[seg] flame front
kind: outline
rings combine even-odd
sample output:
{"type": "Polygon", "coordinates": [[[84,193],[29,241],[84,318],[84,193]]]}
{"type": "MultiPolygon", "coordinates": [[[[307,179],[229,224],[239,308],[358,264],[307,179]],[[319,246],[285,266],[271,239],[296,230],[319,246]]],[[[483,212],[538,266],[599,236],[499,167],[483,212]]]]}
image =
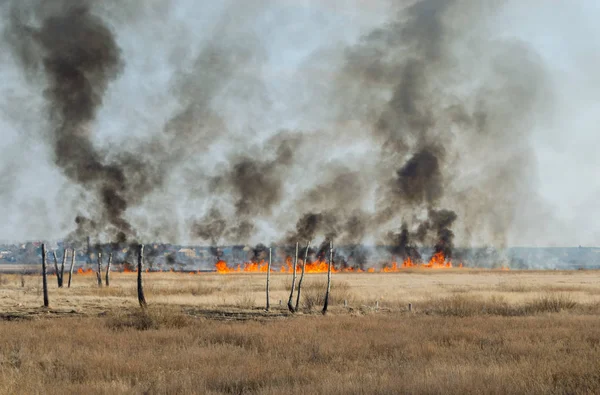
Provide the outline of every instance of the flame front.
{"type": "MultiPolygon", "coordinates": [[[[405,259],[400,266],[394,259],[390,264],[383,267],[379,272],[384,273],[392,273],[399,272],[407,268],[444,269],[453,268],[452,262],[446,259],[443,253],[440,252],[433,255],[428,263],[417,263],[409,258],[405,259]]],[[[247,262],[234,268],[228,266],[227,262],[220,260],[215,265],[217,272],[222,274],[242,272],[259,273],[268,271],[268,263],[264,261],[257,262],[247,262]]],[[[328,262],[324,259],[319,259],[313,262],[306,262],[305,269],[305,273],[326,273],[328,270],[328,262]]],[[[288,256],[279,271],[282,273],[292,273],[294,269],[292,257],[288,256]]],[[[346,268],[337,268],[333,265],[331,271],[334,273],[344,272],[349,273],[364,273],[365,271],[359,268],[348,267],[346,268]]],[[[298,274],[302,271],[302,260],[299,260],[295,269],[298,274]]],[[[376,273],[376,268],[367,268],[366,273],[376,273]]],[[[457,268],[463,268],[462,262],[457,268]]],[[[271,272],[277,271],[272,268],[271,272]]]]}

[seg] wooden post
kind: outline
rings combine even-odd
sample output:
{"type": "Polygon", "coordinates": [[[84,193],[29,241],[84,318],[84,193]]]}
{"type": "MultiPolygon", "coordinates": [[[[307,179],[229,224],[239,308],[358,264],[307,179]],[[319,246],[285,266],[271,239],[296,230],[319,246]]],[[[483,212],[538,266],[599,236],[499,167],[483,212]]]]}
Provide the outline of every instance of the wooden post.
{"type": "Polygon", "coordinates": [[[333,243],[334,242],[330,241],[330,255],[328,267],[327,278],[327,286],[324,304],[322,312],[324,314],[326,314],[328,309],[329,300],[331,284],[331,277],[333,261],[333,243]]]}
{"type": "Polygon", "coordinates": [[[48,291],[47,280],[46,254],[46,248],[45,244],[42,244],[42,273],[43,291],[43,295],[44,307],[49,307],[48,291]]]}
{"type": "Polygon", "coordinates": [[[97,282],[99,287],[102,287],[102,254],[99,250],[98,254],[97,265],[97,282]]]}
{"type": "Polygon", "coordinates": [[[140,243],[138,251],[137,279],[137,288],[138,300],[141,308],[147,308],[147,303],[144,296],[143,287],[142,277],[143,267],[143,253],[144,245],[140,243]]]}
{"type": "Polygon", "coordinates": [[[68,249],[66,247],[63,252],[63,257],[61,265],[60,274],[59,288],[63,288],[64,282],[64,273],[65,265],[68,253],[68,249]]]}
{"type": "Polygon", "coordinates": [[[294,262],[293,267],[293,272],[291,290],[288,302],[288,308],[291,313],[295,312],[293,304],[293,296],[295,289],[296,278],[297,276],[296,272],[298,257],[299,248],[299,244],[297,241],[296,245],[294,262]]]}
{"type": "Polygon", "coordinates": [[[266,311],[270,311],[270,300],[269,296],[270,280],[270,276],[272,260],[272,250],[273,249],[269,248],[269,258],[267,271],[266,292],[266,311]]]}
{"type": "Polygon", "coordinates": [[[60,275],[58,265],[56,252],[54,251],[52,252],[53,256],[54,263],[56,278],[57,276],[57,284],[60,289],[61,284],[60,275]]]}
{"type": "Polygon", "coordinates": [[[311,242],[309,241],[306,248],[304,260],[302,266],[301,275],[298,284],[298,289],[296,302],[295,309],[296,313],[299,309],[299,305],[301,293],[301,287],[303,280],[305,272],[305,268],[308,256],[308,254],[311,242]]]}
{"type": "Polygon", "coordinates": [[[411,312],[412,312],[412,303],[409,303],[408,306],[408,311],[411,312]]]}
{"type": "Polygon", "coordinates": [[[90,236],[87,236],[87,261],[88,265],[92,266],[92,257],[91,244],[91,240],[90,236]]]}
{"type": "Polygon", "coordinates": [[[109,286],[109,278],[111,267],[113,255],[112,251],[109,255],[105,278],[105,282],[107,287],[109,286]]]}
{"type": "Polygon", "coordinates": [[[76,252],[74,248],[72,248],[72,256],[71,263],[69,271],[68,286],[69,289],[71,285],[71,281],[74,267],[75,259],[76,252]]]}

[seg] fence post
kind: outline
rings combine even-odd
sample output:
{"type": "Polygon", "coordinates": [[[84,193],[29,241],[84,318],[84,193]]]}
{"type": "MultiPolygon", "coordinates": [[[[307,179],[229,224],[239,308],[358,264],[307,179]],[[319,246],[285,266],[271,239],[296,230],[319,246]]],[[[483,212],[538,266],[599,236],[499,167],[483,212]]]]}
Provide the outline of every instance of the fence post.
{"type": "Polygon", "coordinates": [[[54,263],[56,277],[57,279],[57,285],[60,289],[61,285],[61,282],[58,264],[57,258],[56,251],[52,251],[54,263]]]}
{"type": "Polygon", "coordinates": [[[306,248],[304,260],[302,266],[302,268],[300,278],[298,284],[298,289],[296,302],[295,311],[297,312],[299,309],[299,305],[301,294],[301,287],[303,280],[305,272],[305,268],[311,242],[309,241],[306,248]]]}
{"type": "Polygon", "coordinates": [[[48,291],[47,280],[46,254],[46,245],[42,243],[42,275],[43,291],[43,295],[44,307],[49,307],[48,291]]]}
{"type": "Polygon", "coordinates": [[[106,272],[105,281],[107,288],[109,285],[109,276],[111,268],[111,267],[113,255],[112,251],[109,255],[109,257],[106,272]]]}
{"type": "Polygon", "coordinates": [[[66,248],[64,248],[63,253],[63,257],[61,265],[60,274],[59,288],[63,288],[64,280],[64,273],[65,265],[68,253],[68,249],[66,248]]]}
{"type": "Polygon", "coordinates": [[[141,308],[147,308],[147,302],[146,302],[143,290],[142,274],[143,270],[143,253],[144,245],[140,243],[138,251],[137,279],[137,286],[138,300],[141,308]]]}
{"type": "Polygon", "coordinates": [[[324,304],[322,312],[324,315],[327,313],[329,301],[331,284],[331,277],[333,261],[333,243],[334,242],[330,241],[330,255],[328,267],[327,278],[327,287],[324,304]]]}
{"type": "Polygon", "coordinates": [[[270,276],[272,260],[272,250],[273,249],[269,248],[269,258],[267,271],[266,292],[266,311],[270,311],[270,300],[269,296],[270,280],[270,276]]]}
{"type": "Polygon", "coordinates": [[[294,262],[293,267],[293,272],[291,290],[288,302],[288,308],[290,312],[294,313],[295,311],[293,305],[293,296],[295,289],[296,279],[297,275],[296,273],[298,257],[299,244],[297,241],[296,245],[294,262]]]}
{"type": "Polygon", "coordinates": [[[75,248],[72,248],[72,256],[71,263],[69,271],[68,286],[69,289],[71,285],[72,276],[74,267],[76,251],[75,252],[75,248]]]}
{"type": "Polygon", "coordinates": [[[99,250],[98,252],[97,265],[97,283],[99,287],[102,287],[102,254],[99,250]]]}

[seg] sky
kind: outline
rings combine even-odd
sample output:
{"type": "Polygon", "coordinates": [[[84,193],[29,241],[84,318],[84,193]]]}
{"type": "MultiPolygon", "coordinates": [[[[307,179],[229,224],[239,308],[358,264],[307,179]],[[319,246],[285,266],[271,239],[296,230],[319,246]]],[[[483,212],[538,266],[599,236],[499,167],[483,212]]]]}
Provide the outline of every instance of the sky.
{"type": "MultiPolygon", "coordinates": [[[[392,2],[385,0],[295,0],[199,2],[192,0],[152,1],[135,3],[114,0],[93,9],[113,30],[125,60],[122,72],[109,86],[92,128],[94,145],[112,152],[134,151],[140,141],[160,132],[175,113],[182,108],[181,90],[191,89],[204,90],[193,85],[199,78],[181,81],[186,72],[192,73],[195,62],[207,43],[215,40],[255,49],[237,76],[253,89],[241,90],[236,84],[225,83],[222,93],[214,98],[214,105],[226,115],[228,132],[235,141],[248,138],[248,146],[265,141],[279,130],[326,130],[341,121],[330,114],[325,98],[335,82],[347,49],[358,43],[364,35],[386,24],[392,14],[392,2]]],[[[499,7],[486,23],[492,37],[498,40],[509,39],[526,43],[541,59],[549,80],[548,109],[533,124],[523,143],[531,145],[534,165],[534,180],[540,211],[548,213],[549,221],[532,224],[520,222],[507,235],[508,245],[560,246],[565,245],[600,245],[600,229],[594,215],[600,212],[600,176],[600,158],[596,153],[600,137],[596,129],[600,123],[600,76],[597,72],[600,61],[600,5],[594,0],[521,1],[505,0],[499,7]]],[[[3,146],[0,152],[0,240],[13,241],[63,238],[73,231],[76,212],[86,212],[84,188],[74,185],[55,163],[46,134],[49,127],[45,101],[39,85],[33,84],[8,47],[6,40],[0,40],[0,137],[3,146]]],[[[201,194],[192,199],[179,193],[181,188],[190,189],[195,181],[187,177],[184,167],[138,206],[127,210],[133,216],[144,217],[146,212],[169,205],[169,209],[159,216],[181,218],[173,222],[178,234],[173,241],[189,242],[186,219],[209,211],[211,199],[201,194]]],[[[219,140],[208,148],[189,151],[190,160],[208,173],[215,172],[227,162],[230,148],[227,140],[219,140]]],[[[260,238],[272,240],[279,230],[279,222],[259,217],[260,238]]],[[[358,140],[332,155],[357,155],[370,148],[358,140]]],[[[11,2],[0,5],[0,29],[8,30],[11,2]]],[[[294,187],[287,186],[285,191],[294,194],[294,187]]],[[[143,218],[135,222],[143,228],[143,218]]]]}

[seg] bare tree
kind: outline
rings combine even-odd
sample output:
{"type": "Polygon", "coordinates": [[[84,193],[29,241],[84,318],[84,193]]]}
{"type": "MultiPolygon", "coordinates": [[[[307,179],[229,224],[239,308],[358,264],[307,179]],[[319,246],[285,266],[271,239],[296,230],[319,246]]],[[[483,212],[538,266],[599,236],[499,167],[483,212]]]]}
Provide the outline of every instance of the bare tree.
{"type": "Polygon", "coordinates": [[[296,245],[294,262],[293,267],[293,272],[291,290],[288,302],[288,307],[289,311],[293,313],[295,312],[293,304],[293,296],[295,289],[296,279],[297,275],[296,272],[299,248],[299,244],[297,241],[296,245]]]}
{"type": "Polygon", "coordinates": [[[270,311],[270,300],[269,296],[270,282],[270,276],[272,260],[272,250],[273,249],[269,248],[269,258],[267,270],[266,292],[266,311],[270,311]]]}
{"type": "Polygon", "coordinates": [[[142,277],[143,265],[143,253],[144,245],[140,243],[138,251],[137,279],[137,288],[138,300],[141,308],[147,308],[147,303],[144,296],[143,287],[142,277]]]}
{"type": "Polygon", "coordinates": [[[75,259],[76,252],[74,248],[72,248],[72,252],[71,263],[69,271],[68,286],[69,289],[71,285],[72,276],[74,267],[75,259]]]}
{"type": "Polygon", "coordinates": [[[68,249],[65,248],[63,252],[63,257],[61,265],[60,273],[59,288],[63,288],[64,280],[64,273],[65,265],[68,253],[68,249]]]}
{"type": "Polygon", "coordinates": [[[46,255],[46,245],[42,243],[42,273],[43,293],[44,307],[49,307],[48,291],[47,278],[46,255]]]}
{"type": "Polygon", "coordinates": [[[61,287],[61,283],[60,274],[58,266],[57,256],[55,251],[52,252],[53,256],[54,263],[56,278],[57,276],[57,284],[59,288],[61,287]]]}
{"type": "Polygon", "coordinates": [[[309,241],[306,248],[304,259],[302,266],[301,275],[298,284],[298,290],[295,309],[296,313],[299,309],[299,306],[301,294],[301,287],[303,280],[305,272],[305,268],[308,257],[309,250],[311,242],[309,241]]]}
{"type": "Polygon", "coordinates": [[[109,282],[109,278],[112,262],[113,255],[112,251],[109,255],[105,278],[105,282],[107,287],[110,285],[109,282]]]}
{"type": "Polygon", "coordinates": [[[331,277],[333,261],[333,243],[334,242],[330,241],[330,255],[327,275],[328,273],[327,282],[327,286],[324,304],[323,308],[322,313],[325,314],[327,313],[329,301],[331,284],[331,277]]]}
{"type": "Polygon", "coordinates": [[[97,283],[99,287],[102,287],[102,253],[100,252],[98,252],[97,267],[97,283]]]}

